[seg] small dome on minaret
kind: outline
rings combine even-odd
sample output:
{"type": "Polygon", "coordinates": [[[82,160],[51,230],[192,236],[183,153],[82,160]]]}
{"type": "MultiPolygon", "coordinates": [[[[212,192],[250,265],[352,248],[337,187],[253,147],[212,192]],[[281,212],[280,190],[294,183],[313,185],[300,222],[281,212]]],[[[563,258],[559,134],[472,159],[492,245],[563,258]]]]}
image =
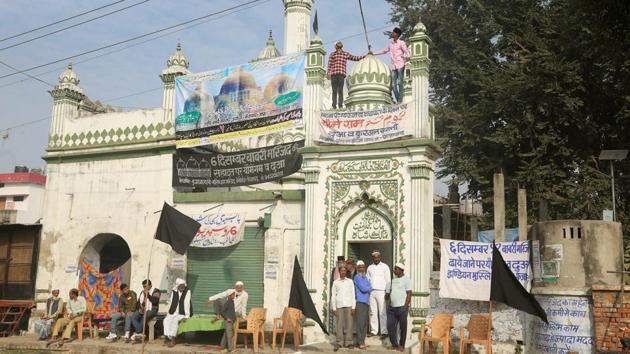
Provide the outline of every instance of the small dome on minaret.
{"type": "Polygon", "coordinates": [[[181,45],[178,41],[176,48],[176,51],[172,54],[171,54],[167,60],[167,68],[163,70],[160,76],[164,82],[172,82],[176,76],[178,76],[190,74],[190,71],[188,70],[189,64],[188,60],[184,54],[181,49],[181,45]]]}
{"type": "Polygon", "coordinates": [[[272,32],[270,29],[268,38],[266,43],[266,47],[259,53],[257,57],[254,61],[263,60],[279,57],[280,53],[278,49],[276,48],[274,39],[273,38],[272,32]]]}
{"type": "Polygon", "coordinates": [[[347,107],[353,111],[360,111],[380,108],[386,105],[392,104],[391,94],[390,96],[391,75],[390,70],[386,64],[371,54],[369,54],[357,63],[352,69],[347,77],[348,89],[348,98],[346,102],[347,107]]]}
{"type": "Polygon", "coordinates": [[[77,75],[73,70],[72,63],[69,63],[66,69],[62,72],[58,78],[58,84],[55,89],[69,89],[77,92],[82,93],[82,89],[78,86],[80,81],[77,75]]]}

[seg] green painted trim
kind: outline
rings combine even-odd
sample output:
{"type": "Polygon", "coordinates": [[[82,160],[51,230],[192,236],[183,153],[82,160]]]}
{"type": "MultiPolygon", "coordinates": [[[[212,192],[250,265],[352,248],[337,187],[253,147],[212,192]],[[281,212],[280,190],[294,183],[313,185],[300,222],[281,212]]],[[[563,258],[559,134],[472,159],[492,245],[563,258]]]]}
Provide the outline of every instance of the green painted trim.
{"type": "Polygon", "coordinates": [[[421,328],[417,327],[414,327],[411,329],[411,333],[417,333],[421,332],[421,328]]]}
{"type": "Polygon", "coordinates": [[[287,201],[303,201],[305,198],[305,190],[294,190],[276,191],[266,190],[264,191],[245,191],[223,192],[179,193],[181,192],[173,192],[173,199],[174,203],[185,203],[208,202],[237,202],[260,201],[274,201],[277,197],[277,193],[281,193],[282,195],[281,199],[287,201]]]}
{"type": "Polygon", "coordinates": [[[412,292],[412,296],[417,297],[426,297],[430,296],[430,293],[428,292],[412,292]]]}
{"type": "Polygon", "coordinates": [[[424,319],[415,319],[413,320],[412,321],[412,325],[419,325],[426,324],[426,320],[424,319]]]}
{"type": "Polygon", "coordinates": [[[43,293],[48,293],[52,291],[48,289],[36,289],[35,292],[36,294],[43,293]]]}
{"type": "Polygon", "coordinates": [[[317,324],[314,321],[310,320],[306,320],[302,327],[313,327],[317,324]]]}
{"type": "Polygon", "coordinates": [[[301,154],[316,153],[325,153],[348,152],[365,151],[414,147],[423,146],[427,146],[441,153],[442,149],[436,141],[428,139],[409,139],[405,140],[400,140],[377,143],[363,145],[339,146],[341,145],[319,146],[310,146],[301,148],[298,150],[301,154]]]}
{"type": "Polygon", "coordinates": [[[176,149],[174,144],[170,145],[137,148],[121,150],[109,150],[85,152],[68,153],[61,155],[46,155],[41,158],[49,164],[74,163],[78,162],[97,161],[111,160],[115,159],[136,158],[154,156],[174,153],[176,149]]]}
{"type": "Polygon", "coordinates": [[[308,289],[308,292],[311,293],[317,293],[317,290],[315,289],[308,289]]]}

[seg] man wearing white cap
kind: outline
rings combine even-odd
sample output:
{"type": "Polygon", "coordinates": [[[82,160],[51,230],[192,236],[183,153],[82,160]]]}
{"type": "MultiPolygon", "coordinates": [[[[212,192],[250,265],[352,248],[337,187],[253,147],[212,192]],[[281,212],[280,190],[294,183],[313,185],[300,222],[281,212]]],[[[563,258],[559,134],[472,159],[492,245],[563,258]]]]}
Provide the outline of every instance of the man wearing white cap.
{"type": "Polygon", "coordinates": [[[167,314],[163,321],[165,339],[165,343],[170,347],[175,346],[178,327],[180,321],[184,322],[187,319],[192,316],[191,293],[183,279],[177,278],[175,282],[175,286],[172,290],[168,307],[169,309],[167,314]]]}
{"type": "Polygon", "coordinates": [[[236,281],[234,289],[229,289],[209,297],[208,304],[214,303],[213,306],[216,314],[218,314],[224,303],[230,294],[231,292],[235,292],[235,296],[234,303],[236,315],[238,317],[244,318],[246,316],[246,312],[248,299],[248,293],[244,289],[244,283],[241,281],[236,281]]]}
{"type": "Polygon", "coordinates": [[[365,340],[368,331],[369,315],[369,299],[372,288],[366,274],[366,270],[365,263],[361,260],[359,260],[356,265],[357,272],[354,278],[356,302],[355,315],[355,324],[356,336],[355,343],[358,348],[363,350],[366,349],[365,340]]]}
{"type": "Polygon", "coordinates": [[[389,293],[391,284],[391,273],[390,269],[385,263],[381,262],[381,255],[379,251],[374,251],[372,254],[373,263],[367,269],[367,275],[373,290],[370,294],[370,319],[371,335],[377,335],[380,327],[380,333],[383,337],[387,336],[387,316],[385,302],[385,297],[386,293],[389,293]]]}
{"type": "Polygon", "coordinates": [[[393,350],[404,351],[407,332],[407,318],[411,302],[412,288],[411,280],[403,274],[405,266],[401,263],[397,263],[394,268],[394,272],[395,276],[391,283],[391,293],[389,293],[390,303],[388,310],[388,327],[390,342],[393,350]],[[399,328],[400,334],[397,333],[399,328]]]}

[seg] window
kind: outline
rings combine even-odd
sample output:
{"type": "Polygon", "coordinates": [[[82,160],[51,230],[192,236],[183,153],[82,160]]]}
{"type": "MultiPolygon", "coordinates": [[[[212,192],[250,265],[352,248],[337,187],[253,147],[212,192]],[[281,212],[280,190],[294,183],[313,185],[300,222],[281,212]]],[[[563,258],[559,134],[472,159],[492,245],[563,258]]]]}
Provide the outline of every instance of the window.
{"type": "Polygon", "coordinates": [[[20,202],[24,201],[26,197],[25,195],[20,195],[22,196],[13,196],[13,201],[16,202],[20,202]]]}

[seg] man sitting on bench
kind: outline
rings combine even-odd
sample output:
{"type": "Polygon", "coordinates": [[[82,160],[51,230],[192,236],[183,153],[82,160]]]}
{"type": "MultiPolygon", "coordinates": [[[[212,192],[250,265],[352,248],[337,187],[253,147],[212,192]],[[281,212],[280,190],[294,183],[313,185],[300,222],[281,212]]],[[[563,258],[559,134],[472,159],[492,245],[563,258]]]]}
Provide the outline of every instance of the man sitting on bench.
{"type": "Polygon", "coordinates": [[[137,310],[132,315],[132,322],[135,333],[134,340],[137,341],[142,339],[144,316],[145,306],[147,310],[146,319],[147,324],[157,315],[161,293],[159,289],[152,287],[152,283],[149,279],[145,279],[142,283],[143,289],[138,298],[138,303],[137,310]],[[148,303],[146,302],[145,298],[148,298],[148,303]]]}
{"type": "Polygon", "coordinates": [[[61,330],[64,329],[59,347],[63,345],[65,341],[70,339],[73,327],[75,327],[79,322],[83,320],[83,315],[87,308],[85,297],[79,296],[79,291],[74,288],[69,291],[69,300],[67,303],[66,313],[65,317],[56,321],[53,327],[51,339],[48,341],[47,346],[58,340],[58,335],[61,330]]]}

